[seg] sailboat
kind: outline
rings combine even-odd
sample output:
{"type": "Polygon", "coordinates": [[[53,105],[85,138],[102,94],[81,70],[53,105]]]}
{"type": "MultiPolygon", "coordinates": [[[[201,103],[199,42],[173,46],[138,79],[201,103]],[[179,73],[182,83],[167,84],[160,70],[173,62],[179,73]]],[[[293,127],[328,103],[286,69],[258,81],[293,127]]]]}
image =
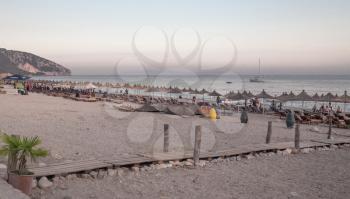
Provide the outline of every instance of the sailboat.
{"type": "Polygon", "coordinates": [[[261,74],[261,61],[259,57],[259,75],[257,75],[252,78],[250,78],[250,82],[260,83],[264,82],[263,77],[261,74]]]}

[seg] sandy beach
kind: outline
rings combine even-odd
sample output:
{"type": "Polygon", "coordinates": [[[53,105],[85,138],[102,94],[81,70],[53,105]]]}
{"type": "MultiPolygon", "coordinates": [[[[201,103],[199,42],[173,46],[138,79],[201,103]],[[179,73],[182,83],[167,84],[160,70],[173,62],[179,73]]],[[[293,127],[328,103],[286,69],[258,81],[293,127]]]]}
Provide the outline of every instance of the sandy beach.
{"type": "MultiPolygon", "coordinates": [[[[50,156],[39,161],[47,163],[104,157],[112,157],[124,154],[149,153],[162,151],[163,143],[163,125],[167,122],[170,126],[170,152],[182,152],[192,150],[194,139],[194,129],[196,125],[202,125],[203,130],[201,151],[212,151],[250,144],[264,143],[267,129],[267,124],[269,120],[273,121],[273,127],[272,142],[294,141],[294,130],[285,128],[285,121],[273,116],[254,114],[249,114],[249,123],[245,125],[240,124],[238,113],[231,116],[225,116],[214,122],[208,119],[197,116],[193,117],[183,117],[158,113],[122,112],[117,110],[114,103],[98,102],[93,103],[79,102],[58,97],[51,97],[40,94],[31,93],[27,96],[11,95],[0,95],[0,108],[1,112],[0,123],[0,128],[4,133],[30,136],[37,135],[43,140],[42,146],[50,150],[50,156]]],[[[328,129],[324,126],[317,127],[321,132],[310,132],[313,126],[301,125],[301,140],[308,140],[318,138],[326,138],[328,129]]],[[[349,130],[343,129],[335,129],[336,137],[342,135],[341,137],[350,136],[349,130]]]]}
{"type": "Polygon", "coordinates": [[[348,170],[350,163],[350,148],[346,148],[327,151],[319,151],[307,154],[303,154],[283,156],[282,155],[262,156],[250,160],[244,159],[238,161],[227,159],[209,163],[205,167],[196,169],[178,168],[172,168],[135,173],[136,172],[127,172],[122,175],[107,177],[101,180],[77,178],[60,182],[50,190],[44,191],[37,189],[35,191],[35,198],[58,199],[66,198],[79,199],[104,199],[127,198],[228,198],[252,199],[250,198],[269,199],[273,198],[286,199],[300,198],[317,199],[324,198],[343,199],[348,198],[350,191],[350,176],[348,170]]]}

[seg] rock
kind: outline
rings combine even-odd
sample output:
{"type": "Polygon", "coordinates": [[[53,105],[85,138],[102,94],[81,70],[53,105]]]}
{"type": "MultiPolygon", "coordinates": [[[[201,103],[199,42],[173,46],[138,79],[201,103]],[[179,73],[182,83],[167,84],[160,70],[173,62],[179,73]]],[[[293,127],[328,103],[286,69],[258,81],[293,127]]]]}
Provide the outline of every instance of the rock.
{"type": "Polygon", "coordinates": [[[92,171],[88,174],[93,178],[96,179],[98,174],[96,171],[92,171]]]}
{"type": "Polygon", "coordinates": [[[64,196],[63,199],[72,199],[72,197],[70,196],[64,196]]]}
{"type": "Polygon", "coordinates": [[[6,170],[7,169],[7,165],[3,164],[0,164],[0,170],[6,170]]]}
{"type": "Polygon", "coordinates": [[[36,179],[33,179],[32,186],[32,188],[36,188],[38,183],[36,179]]]}
{"type": "Polygon", "coordinates": [[[41,161],[38,165],[39,167],[43,167],[47,166],[47,164],[42,162],[41,161]]]}
{"type": "Polygon", "coordinates": [[[194,160],[192,159],[188,159],[185,161],[189,162],[194,163],[194,160]]]}
{"type": "Polygon", "coordinates": [[[294,151],[292,149],[288,148],[284,150],[283,150],[281,154],[284,155],[288,155],[292,153],[294,151]]]}
{"type": "Polygon", "coordinates": [[[254,156],[254,155],[250,154],[249,154],[244,157],[248,160],[256,158],[254,156]]]}
{"type": "Polygon", "coordinates": [[[331,145],[330,148],[333,149],[337,149],[340,148],[336,145],[331,145]]]}
{"type": "Polygon", "coordinates": [[[302,151],[300,152],[305,154],[310,153],[311,149],[310,151],[311,148],[306,148],[299,150],[302,151]]]}
{"type": "Polygon", "coordinates": [[[138,168],[140,167],[134,166],[130,169],[135,172],[139,172],[140,169],[138,168]]]}
{"type": "Polygon", "coordinates": [[[239,157],[238,155],[236,158],[237,161],[240,161],[241,159],[240,155],[239,157]]]}
{"type": "Polygon", "coordinates": [[[108,176],[112,177],[116,175],[116,170],[112,169],[108,169],[107,172],[108,176]]]}
{"type": "Polygon", "coordinates": [[[118,176],[122,176],[124,173],[124,169],[120,168],[118,168],[116,169],[117,173],[118,176]]]}
{"type": "Polygon", "coordinates": [[[299,194],[296,192],[290,192],[290,196],[293,197],[299,197],[299,194]]]}
{"type": "Polygon", "coordinates": [[[315,126],[311,128],[310,131],[312,132],[316,132],[317,133],[321,131],[318,129],[319,128],[315,126]]]}
{"type": "Polygon", "coordinates": [[[179,167],[183,166],[183,163],[178,160],[177,160],[173,162],[173,166],[181,166],[179,167]]]}
{"type": "Polygon", "coordinates": [[[53,184],[53,183],[49,181],[46,177],[41,177],[38,183],[38,186],[43,189],[51,187],[53,184]]]}
{"type": "Polygon", "coordinates": [[[186,166],[193,166],[193,162],[187,161],[185,161],[184,164],[186,166]]]}
{"type": "Polygon", "coordinates": [[[165,164],[157,164],[156,167],[156,169],[163,169],[167,168],[167,165],[165,164]]]}
{"type": "Polygon", "coordinates": [[[54,156],[53,157],[58,160],[60,160],[64,158],[59,154],[54,154],[54,156]]]}
{"type": "Polygon", "coordinates": [[[68,180],[72,180],[77,178],[77,175],[75,174],[69,174],[71,175],[67,175],[66,178],[68,180]]]}
{"type": "Polygon", "coordinates": [[[55,183],[56,183],[60,181],[60,177],[56,176],[51,180],[55,183]]]}
{"type": "Polygon", "coordinates": [[[92,176],[88,174],[81,174],[81,178],[86,179],[90,178],[92,176]]]}
{"type": "Polygon", "coordinates": [[[206,165],[206,161],[202,160],[200,160],[198,164],[198,166],[203,167],[206,165]]]}
{"type": "Polygon", "coordinates": [[[106,172],[107,171],[105,171],[101,169],[102,170],[99,170],[97,175],[97,179],[102,179],[107,175],[106,172]]]}

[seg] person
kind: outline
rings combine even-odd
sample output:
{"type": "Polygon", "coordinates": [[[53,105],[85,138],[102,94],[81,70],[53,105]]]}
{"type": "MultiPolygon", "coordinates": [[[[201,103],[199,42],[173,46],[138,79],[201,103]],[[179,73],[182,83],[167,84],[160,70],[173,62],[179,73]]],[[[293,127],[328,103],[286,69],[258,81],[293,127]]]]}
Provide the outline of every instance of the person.
{"type": "Polygon", "coordinates": [[[195,104],[196,102],[196,96],[193,96],[192,99],[192,103],[195,104]]]}
{"type": "Polygon", "coordinates": [[[128,91],[129,92],[127,88],[125,90],[125,94],[128,95],[128,91]]]}
{"type": "Polygon", "coordinates": [[[217,105],[219,105],[221,102],[220,96],[217,96],[216,103],[217,101],[217,105]]]}
{"type": "Polygon", "coordinates": [[[342,113],[342,111],[339,105],[337,108],[337,112],[336,110],[337,113],[342,113]]]}
{"type": "Polygon", "coordinates": [[[312,109],[313,113],[315,113],[317,109],[317,108],[315,103],[312,109]]]}

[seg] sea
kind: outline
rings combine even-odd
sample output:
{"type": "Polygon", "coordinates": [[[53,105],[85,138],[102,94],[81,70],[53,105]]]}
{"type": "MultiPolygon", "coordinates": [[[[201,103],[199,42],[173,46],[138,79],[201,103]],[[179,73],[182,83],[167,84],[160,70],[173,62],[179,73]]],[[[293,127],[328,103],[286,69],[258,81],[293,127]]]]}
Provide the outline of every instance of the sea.
{"type": "MultiPolygon", "coordinates": [[[[278,96],[282,94],[282,92],[292,92],[297,94],[304,90],[310,95],[314,95],[315,93],[322,94],[332,93],[333,95],[337,94],[339,96],[343,95],[345,90],[350,96],[350,75],[265,75],[262,77],[263,81],[258,83],[250,82],[251,75],[243,75],[231,74],[229,75],[204,75],[200,76],[182,75],[164,75],[154,76],[132,75],[116,76],[118,75],[83,75],[61,76],[36,76],[31,79],[42,80],[67,81],[76,82],[123,83],[149,85],[150,86],[160,86],[199,89],[205,89],[209,91],[216,91],[224,95],[231,91],[237,92],[245,90],[257,94],[264,90],[269,94],[273,96],[278,96]]],[[[316,104],[317,106],[321,106],[322,102],[290,102],[287,106],[293,106],[311,108],[316,104]]],[[[343,103],[334,103],[333,106],[340,106],[345,110],[350,112],[350,106],[343,103]]],[[[121,89],[110,89],[106,88],[102,91],[106,91],[110,93],[116,92],[120,92],[121,89]]],[[[134,90],[128,91],[135,94],[149,94],[139,90],[134,90]]],[[[164,93],[153,93],[150,95],[164,96],[164,93]]],[[[182,93],[182,97],[190,97],[182,93]]],[[[204,96],[208,99],[213,99],[209,96],[204,96]]]]}

